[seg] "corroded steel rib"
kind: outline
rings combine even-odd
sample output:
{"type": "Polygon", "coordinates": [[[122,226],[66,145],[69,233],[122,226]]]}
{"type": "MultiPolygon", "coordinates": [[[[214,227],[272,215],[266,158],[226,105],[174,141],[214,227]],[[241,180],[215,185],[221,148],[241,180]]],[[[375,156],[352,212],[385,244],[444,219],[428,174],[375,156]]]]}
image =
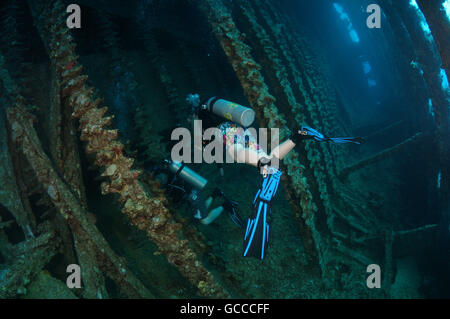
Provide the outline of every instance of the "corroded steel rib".
{"type": "MultiPolygon", "coordinates": [[[[260,125],[280,128],[282,136],[287,136],[287,132],[285,116],[296,116],[298,121],[302,122],[306,116],[317,120],[318,112],[301,105],[297,101],[292,91],[293,83],[286,74],[285,68],[265,28],[259,24],[257,15],[248,3],[239,1],[235,3],[236,9],[236,21],[241,23],[249,32],[244,36],[239,30],[225,5],[220,0],[208,0],[202,2],[199,6],[207,17],[214,33],[219,41],[238,77],[250,103],[257,114],[260,125]],[[256,46],[262,48],[258,52],[264,64],[266,74],[273,78],[272,82],[278,82],[271,86],[274,90],[277,97],[281,96],[288,107],[281,108],[286,114],[281,114],[275,104],[276,99],[269,93],[269,89],[262,75],[261,67],[252,56],[250,47],[245,43],[244,39],[255,42],[256,46]],[[291,105],[298,108],[294,113],[289,109],[291,105]]],[[[305,148],[307,170],[299,161],[300,155],[294,149],[283,161],[287,174],[284,176],[287,196],[291,203],[294,214],[299,222],[302,239],[310,255],[317,256],[317,262],[326,278],[334,271],[332,266],[340,263],[355,264],[363,264],[369,260],[362,251],[357,254],[352,252],[350,248],[352,241],[346,236],[339,238],[334,236],[336,232],[334,220],[339,217],[341,222],[348,224],[347,216],[342,215],[337,216],[329,195],[329,179],[333,185],[337,183],[337,179],[326,168],[323,164],[331,162],[330,153],[323,145],[316,146],[306,143],[305,148]]],[[[310,86],[314,88],[314,82],[310,79],[309,75],[305,75],[310,86]]],[[[352,220],[353,225],[358,224],[352,220]]],[[[321,102],[315,98],[316,102],[321,102]]],[[[296,84],[300,83],[299,79],[296,84]]]]}
{"type": "Polygon", "coordinates": [[[358,162],[343,169],[340,175],[341,177],[345,178],[351,173],[366,166],[373,164],[381,160],[391,157],[395,154],[399,152],[409,146],[417,144],[419,142],[421,142],[426,135],[420,132],[409,138],[389,148],[379,152],[369,157],[358,162]]]}
{"type": "MultiPolygon", "coordinates": [[[[28,200],[21,190],[21,185],[20,172],[15,171],[14,158],[12,150],[9,146],[8,137],[6,126],[6,117],[3,109],[0,105],[0,145],[2,149],[0,153],[0,181],[2,186],[0,190],[0,203],[12,213],[17,223],[20,227],[27,238],[32,237],[35,230],[36,223],[29,204],[28,200]]],[[[17,85],[12,79],[4,64],[4,57],[0,52],[0,87],[4,88],[6,93],[6,97],[10,98],[17,95],[19,91],[17,85]]]]}
{"type": "Polygon", "coordinates": [[[200,294],[205,296],[224,297],[229,296],[224,287],[220,286],[210,272],[203,266],[198,257],[189,247],[187,241],[179,239],[177,233],[181,225],[173,222],[170,213],[163,203],[164,199],[157,196],[149,196],[138,182],[139,171],[131,169],[134,160],[125,156],[122,152],[124,145],[117,140],[117,130],[111,130],[103,128],[111,123],[112,118],[104,116],[107,111],[106,107],[99,108],[101,101],[93,99],[92,94],[93,90],[86,85],[87,76],[83,75],[78,71],[81,67],[78,63],[78,58],[74,53],[75,46],[65,24],[64,15],[65,11],[59,2],[55,1],[50,9],[44,13],[46,26],[41,28],[41,36],[50,50],[50,58],[60,75],[63,87],[62,92],[63,97],[67,99],[73,110],[72,116],[79,119],[81,135],[81,140],[86,142],[86,154],[95,154],[97,166],[105,168],[103,175],[108,177],[109,181],[102,184],[102,194],[115,193],[119,195],[119,200],[123,207],[122,212],[126,214],[133,225],[146,232],[149,238],[157,244],[159,251],[165,254],[171,264],[178,268],[182,275],[198,288],[200,294]]]}
{"type": "MultiPolygon", "coordinates": [[[[252,7],[245,2],[240,5],[240,10],[250,29],[251,33],[256,39],[258,43],[255,47],[261,46],[263,55],[265,56],[264,61],[265,71],[269,76],[271,87],[274,87],[278,97],[280,98],[279,104],[283,104],[282,112],[290,118],[294,119],[298,126],[308,123],[307,116],[315,120],[313,122],[315,127],[319,127],[319,122],[311,101],[307,100],[305,105],[298,103],[293,91],[286,67],[285,67],[281,57],[277,54],[277,50],[274,46],[269,35],[263,27],[258,23],[256,14],[252,7]]],[[[318,185],[318,191],[327,215],[332,215],[330,199],[328,192],[328,186],[326,182],[328,171],[324,168],[331,162],[324,143],[312,145],[308,143],[305,148],[309,166],[312,171],[318,185]]],[[[295,65],[289,65],[290,70],[295,69],[295,65]]],[[[308,92],[301,92],[306,96],[308,96],[308,92]]],[[[251,38],[250,37],[248,31],[247,38],[251,38]]]]}
{"type": "Polygon", "coordinates": [[[429,25],[441,56],[443,64],[443,66],[446,70],[448,75],[450,75],[450,36],[449,38],[450,30],[450,18],[446,16],[446,12],[443,9],[443,0],[417,0],[418,5],[425,16],[428,24],[429,25]]]}
{"type": "Polygon", "coordinates": [[[134,276],[127,268],[123,261],[114,253],[104,238],[93,223],[89,219],[88,213],[66,183],[54,169],[50,160],[43,150],[36,132],[33,127],[33,117],[19,106],[8,108],[7,113],[8,122],[10,127],[12,140],[16,143],[30,164],[37,178],[44,188],[55,206],[71,226],[71,228],[80,228],[79,234],[86,234],[78,240],[83,240],[95,250],[96,254],[96,259],[102,261],[101,264],[105,267],[104,271],[115,281],[125,294],[131,297],[152,297],[151,293],[134,276]]]}
{"type": "MultiPolygon", "coordinates": [[[[435,138],[436,144],[438,148],[439,162],[442,175],[440,189],[440,207],[439,209],[445,220],[449,218],[448,213],[450,185],[449,181],[450,177],[450,167],[448,164],[450,160],[450,125],[449,114],[450,110],[449,106],[450,92],[448,88],[445,89],[442,84],[441,69],[442,65],[440,55],[443,55],[444,63],[448,52],[439,52],[434,39],[427,38],[420,24],[415,22],[420,18],[417,9],[410,5],[408,0],[400,0],[398,1],[387,1],[383,4],[386,8],[386,14],[389,20],[395,13],[401,16],[405,28],[400,30],[398,26],[393,27],[394,32],[403,36],[402,31],[406,31],[414,44],[415,53],[417,57],[417,61],[420,65],[423,71],[423,77],[427,85],[432,102],[435,118],[437,128],[435,138]]],[[[438,43],[442,46],[441,40],[438,33],[438,43]]]]}
{"type": "MultiPolygon", "coordinates": [[[[278,112],[275,102],[275,98],[270,94],[260,70],[261,66],[255,62],[250,52],[250,47],[243,42],[244,36],[237,28],[230,14],[221,1],[207,0],[198,5],[208,18],[214,32],[238,77],[246,96],[256,113],[259,123],[270,128],[280,128],[280,134],[283,139],[289,134],[284,116],[278,112]]],[[[303,168],[298,159],[298,154],[294,149],[283,161],[288,175],[286,179],[287,183],[288,196],[293,204],[294,214],[300,222],[303,242],[310,255],[318,257],[318,263],[322,269],[326,265],[322,254],[326,251],[322,237],[316,228],[315,215],[318,211],[317,207],[313,200],[306,177],[302,176],[303,168]]]]}
{"type": "Polygon", "coordinates": [[[59,240],[55,233],[49,229],[41,235],[35,238],[20,243],[13,246],[12,250],[15,254],[14,262],[0,273],[1,280],[0,281],[0,298],[15,298],[26,293],[26,286],[34,276],[38,274],[58,251],[59,240]]]}

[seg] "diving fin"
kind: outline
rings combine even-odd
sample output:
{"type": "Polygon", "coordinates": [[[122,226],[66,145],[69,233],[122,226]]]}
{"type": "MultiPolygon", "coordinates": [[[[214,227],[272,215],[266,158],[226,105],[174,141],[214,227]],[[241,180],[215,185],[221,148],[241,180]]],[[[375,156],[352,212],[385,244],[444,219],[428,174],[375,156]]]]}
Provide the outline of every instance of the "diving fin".
{"type": "Polygon", "coordinates": [[[225,200],[224,207],[233,223],[239,227],[239,228],[244,229],[245,226],[243,221],[239,213],[238,204],[238,202],[229,199],[225,197],[225,200]]]}
{"type": "Polygon", "coordinates": [[[258,191],[253,202],[253,210],[251,215],[247,222],[244,240],[244,248],[243,257],[254,257],[263,260],[267,252],[271,222],[271,202],[277,191],[282,173],[274,168],[270,166],[268,175],[264,180],[262,186],[258,191]]]}
{"type": "Polygon", "coordinates": [[[364,140],[360,137],[340,137],[338,138],[330,138],[331,141],[335,143],[339,143],[343,144],[348,143],[361,144],[363,141],[364,140]]]}
{"type": "Polygon", "coordinates": [[[306,132],[308,137],[312,138],[317,141],[322,142],[327,141],[331,141],[335,143],[342,144],[348,143],[361,144],[363,140],[361,137],[341,137],[331,138],[323,134],[318,131],[307,126],[302,126],[300,130],[306,132]]]}
{"type": "Polygon", "coordinates": [[[222,197],[224,201],[223,206],[223,207],[227,212],[229,216],[233,223],[237,225],[239,228],[244,229],[244,223],[240,215],[239,216],[238,202],[235,201],[228,198],[223,192],[223,191],[218,188],[216,188],[213,192],[212,196],[215,197],[222,197]]]}

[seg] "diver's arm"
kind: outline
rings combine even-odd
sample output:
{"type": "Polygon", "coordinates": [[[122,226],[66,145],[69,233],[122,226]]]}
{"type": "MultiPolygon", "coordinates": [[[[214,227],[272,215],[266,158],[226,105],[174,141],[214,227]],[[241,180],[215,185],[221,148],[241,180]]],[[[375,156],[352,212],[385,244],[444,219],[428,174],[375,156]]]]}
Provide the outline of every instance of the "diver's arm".
{"type": "MultiPolygon", "coordinates": [[[[227,148],[227,153],[235,159],[237,163],[246,163],[256,167],[258,166],[258,162],[260,158],[265,156],[259,155],[256,151],[244,147],[240,144],[233,144],[227,148]]],[[[265,154],[262,151],[261,154],[265,154]]]]}
{"type": "Polygon", "coordinates": [[[246,163],[258,168],[258,161],[262,158],[267,158],[271,159],[275,157],[282,159],[295,147],[295,143],[291,140],[288,140],[277,146],[268,156],[265,152],[258,152],[252,149],[246,148],[239,144],[234,144],[227,148],[227,153],[235,159],[239,163],[246,163]]]}

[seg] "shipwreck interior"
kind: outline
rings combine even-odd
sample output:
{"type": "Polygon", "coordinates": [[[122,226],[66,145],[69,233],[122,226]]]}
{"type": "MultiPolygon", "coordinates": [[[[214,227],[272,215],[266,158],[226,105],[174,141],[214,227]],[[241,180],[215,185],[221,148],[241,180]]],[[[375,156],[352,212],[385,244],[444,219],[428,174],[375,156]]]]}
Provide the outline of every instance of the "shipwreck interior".
{"type": "MultiPolygon", "coordinates": [[[[68,0],[1,0],[0,11],[0,298],[427,298],[450,297],[449,113],[450,19],[441,0],[322,0],[318,1],[270,0],[181,0],[78,0],[82,12],[81,29],[69,29],[66,24],[68,0]],[[243,233],[224,213],[210,226],[194,221],[185,201],[176,201],[152,173],[170,157],[170,131],[177,127],[187,127],[190,108],[184,99],[189,92],[205,97],[216,96],[253,108],[256,113],[256,127],[279,128],[282,139],[289,137],[290,128],[308,124],[331,136],[363,136],[362,145],[340,145],[307,141],[297,147],[282,161],[283,180],[273,205],[271,243],[265,260],[242,258],[243,233]],[[366,27],[366,6],[375,2],[382,8],[381,29],[366,27]],[[82,271],[82,289],[67,288],[67,265],[78,264],[82,271]],[[381,266],[382,280],[380,289],[367,288],[367,266],[373,264],[381,266]]],[[[225,165],[222,177],[216,164],[188,164],[208,181],[204,194],[209,195],[217,186],[239,204],[240,213],[246,218],[250,215],[252,198],[263,180],[257,171],[244,164],[225,165]]]]}

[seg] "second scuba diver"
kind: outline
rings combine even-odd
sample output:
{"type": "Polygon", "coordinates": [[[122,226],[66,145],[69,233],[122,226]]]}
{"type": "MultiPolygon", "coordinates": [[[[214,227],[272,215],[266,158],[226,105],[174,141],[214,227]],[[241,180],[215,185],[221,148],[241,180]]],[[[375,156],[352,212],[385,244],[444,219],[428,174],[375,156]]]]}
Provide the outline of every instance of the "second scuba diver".
{"type": "Polygon", "coordinates": [[[230,218],[238,227],[243,228],[244,224],[239,214],[238,207],[238,203],[228,198],[221,189],[216,188],[211,195],[205,201],[202,192],[208,181],[183,163],[166,160],[166,164],[164,169],[158,168],[153,173],[158,181],[165,186],[168,191],[169,195],[173,197],[176,202],[183,199],[188,202],[193,218],[197,220],[204,225],[208,225],[218,218],[224,210],[227,212],[230,218]],[[223,204],[213,209],[209,210],[214,199],[223,199],[223,204]],[[169,180],[171,174],[172,178],[169,180]]]}
{"type": "Polygon", "coordinates": [[[268,155],[258,144],[255,138],[247,128],[254,122],[255,114],[252,109],[221,99],[213,97],[200,103],[199,94],[189,94],[186,100],[193,108],[194,117],[203,121],[210,125],[212,113],[231,120],[217,126],[222,131],[225,152],[239,163],[245,163],[257,167],[262,174],[264,179],[261,187],[257,192],[252,205],[252,212],[246,223],[244,239],[243,256],[248,257],[254,257],[262,260],[266,256],[271,224],[271,202],[277,191],[281,178],[282,172],[270,165],[273,159],[282,160],[300,141],[308,139],[319,142],[348,143],[361,144],[362,139],[358,137],[345,137],[331,138],[307,126],[303,126],[289,139],[277,146],[268,155]]]}

